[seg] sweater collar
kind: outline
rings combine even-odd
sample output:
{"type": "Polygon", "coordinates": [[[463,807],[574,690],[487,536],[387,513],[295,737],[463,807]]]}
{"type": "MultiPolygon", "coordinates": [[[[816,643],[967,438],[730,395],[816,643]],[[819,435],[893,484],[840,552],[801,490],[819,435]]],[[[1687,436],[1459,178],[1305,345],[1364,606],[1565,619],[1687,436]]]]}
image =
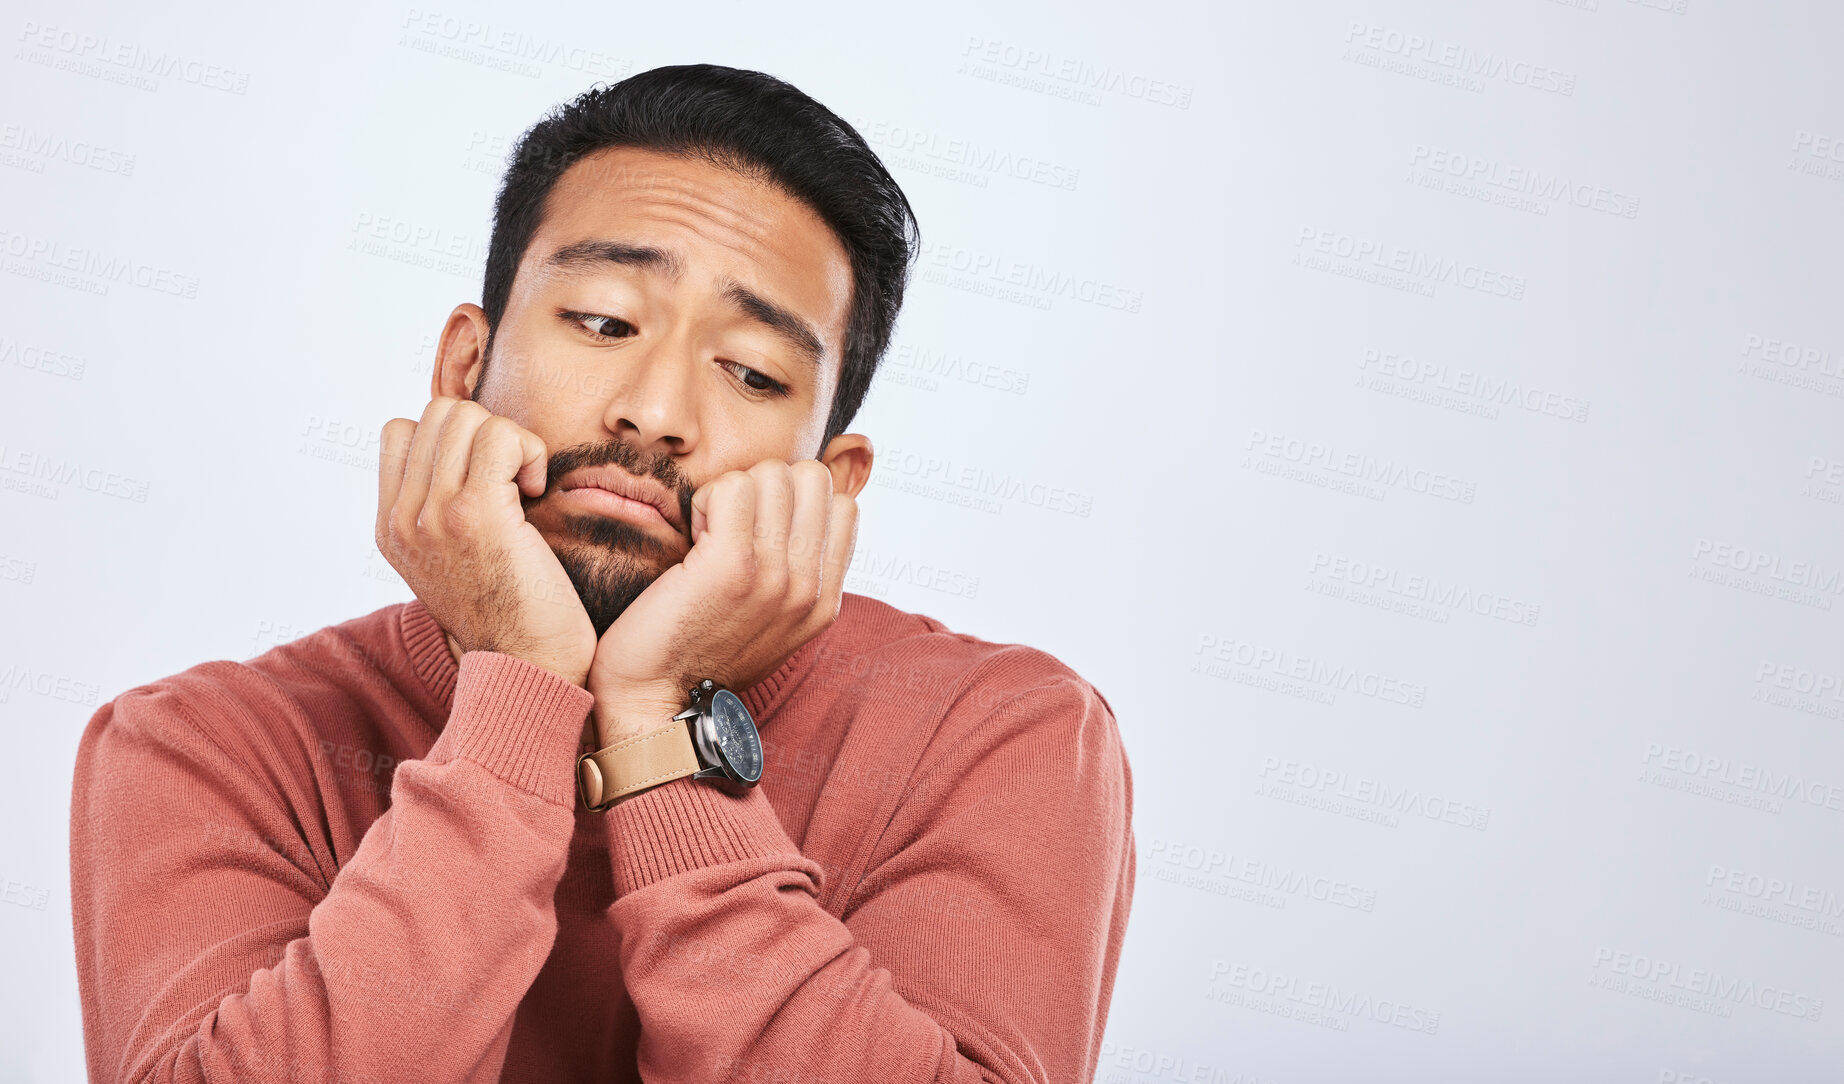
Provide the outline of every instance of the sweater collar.
{"type": "MultiPolygon", "coordinates": [[[[400,635],[414,671],[442,709],[444,718],[452,709],[459,667],[448,647],[444,631],[419,598],[412,598],[400,610],[400,635]]],[[[804,643],[773,673],[754,685],[735,691],[759,723],[769,716],[798,676],[810,668],[820,644],[837,625],[804,643]]]]}

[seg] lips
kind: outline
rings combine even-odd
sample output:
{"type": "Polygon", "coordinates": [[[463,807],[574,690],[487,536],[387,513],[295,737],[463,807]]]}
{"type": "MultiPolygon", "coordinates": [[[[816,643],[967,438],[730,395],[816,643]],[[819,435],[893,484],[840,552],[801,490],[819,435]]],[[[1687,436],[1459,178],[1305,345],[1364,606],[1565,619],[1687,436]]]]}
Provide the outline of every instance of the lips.
{"type": "MultiPolygon", "coordinates": [[[[648,506],[657,511],[661,519],[676,531],[683,533],[684,528],[679,512],[677,499],[664,487],[612,465],[605,465],[573,472],[559,484],[560,491],[597,490],[648,506]]],[[[603,500],[610,510],[621,510],[622,503],[603,500]]],[[[594,494],[580,493],[578,498],[595,499],[594,494]]]]}

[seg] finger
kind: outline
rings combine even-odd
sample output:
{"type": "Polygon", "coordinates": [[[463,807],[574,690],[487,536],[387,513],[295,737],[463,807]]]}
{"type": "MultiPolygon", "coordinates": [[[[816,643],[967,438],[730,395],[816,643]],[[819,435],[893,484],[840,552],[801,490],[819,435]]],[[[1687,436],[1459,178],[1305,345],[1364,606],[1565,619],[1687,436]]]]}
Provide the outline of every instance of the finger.
{"type": "Polygon", "coordinates": [[[438,435],[428,496],[425,502],[425,518],[432,512],[440,514],[460,492],[466,480],[475,433],[489,416],[485,408],[471,401],[460,401],[455,403],[442,421],[438,435]]]}
{"type": "Polygon", "coordinates": [[[794,507],[789,539],[790,596],[810,606],[818,601],[823,577],[833,493],[833,479],[831,471],[818,461],[809,459],[796,462],[791,466],[794,494],[794,507]]]}
{"type": "Polygon", "coordinates": [[[376,526],[379,540],[383,539],[388,515],[395,505],[402,487],[412,438],[416,428],[415,422],[405,418],[393,418],[385,424],[380,434],[379,449],[379,494],[376,526]]]}
{"type": "Polygon", "coordinates": [[[832,493],[825,558],[816,611],[829,623],[837,617],[841,607],[843,585],[854,551],[857,531],[858,509],[855,499],[845,493],[832,493]]]}
{"type": "Polygon", "coordinates": [[[790,563],[789,542],[795,499],[790,466],[786,461],[770,458],[756,464],[747,471],[756,481],[756,511],[752,534],[757,554],[757,583],[769,594],[779,594],[786,590],[790,563]]]}
{"type": "Polygon", "coordinates": [[[421,512],[429,491],[433,460],[441,422],[458,400],[451,397],[435,397],[426,406],[411,442],[402,486],[396,506],[396,513],[407,527],[420,522],[421,512]]]}
{"type": "Polygon", "coordinates": [[[541,438],[502,415],[489,415],[474,434],[464,491],[478,492],[483,498],[500,485],[511,482],[528,496],[537,497],[545,491],[547,450],[541,438]]]}
{"type": "Polygon", "coordinates": [[[754,573],[755,478],[742,470],[732,470],[725,473],[699,489],[693,496],[694,518],[702,523],[702,530],[695,542],[696,547],[703,547],[717,557],[734,562],[752,578],[754,573]]]}

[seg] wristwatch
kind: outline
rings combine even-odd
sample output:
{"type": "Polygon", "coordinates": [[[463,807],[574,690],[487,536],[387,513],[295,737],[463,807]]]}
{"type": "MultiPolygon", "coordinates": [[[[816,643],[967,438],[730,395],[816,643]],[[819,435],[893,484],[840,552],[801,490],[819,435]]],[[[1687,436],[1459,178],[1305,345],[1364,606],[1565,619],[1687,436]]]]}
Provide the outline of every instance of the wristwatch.
{"type": "Polygon", "coordinates": [[[736,694],[707,678],[689,690],[691,704],[664,725],[578,758],[579,797],[590,811],[605,811],[624,798],[683,777],[701,778],[735,794],[755,785],[762,775],[763,755],[759,734],[748,708],[736,694]]]}

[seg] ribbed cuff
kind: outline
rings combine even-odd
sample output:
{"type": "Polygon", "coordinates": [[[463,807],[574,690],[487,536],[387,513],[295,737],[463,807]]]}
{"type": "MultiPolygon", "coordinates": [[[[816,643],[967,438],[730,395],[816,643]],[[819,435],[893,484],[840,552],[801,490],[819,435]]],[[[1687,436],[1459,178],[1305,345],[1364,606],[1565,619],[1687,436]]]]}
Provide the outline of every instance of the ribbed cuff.
{"type": "Polygon", "coordinates": [[[593,694],[549,670],[512,655],[488,651],[468,651],[462,656],[456,683],[454,704],[443,730],[426,758],[432,764],[463,757],[481,766],[512,785],[555,804],[570,806],[575,802],[574,763],[581,731],[595,701],[593,694]]]}
{"type": "Polygon", "coordinates": [[[763,791],[754,787],[742,796],[727,794],[708,783],[684,777],[624,800],[607,812],[611,863],[617,896],[623,896],[674,875],[735,861],[801,853],[786,833],[763,791]]]}

